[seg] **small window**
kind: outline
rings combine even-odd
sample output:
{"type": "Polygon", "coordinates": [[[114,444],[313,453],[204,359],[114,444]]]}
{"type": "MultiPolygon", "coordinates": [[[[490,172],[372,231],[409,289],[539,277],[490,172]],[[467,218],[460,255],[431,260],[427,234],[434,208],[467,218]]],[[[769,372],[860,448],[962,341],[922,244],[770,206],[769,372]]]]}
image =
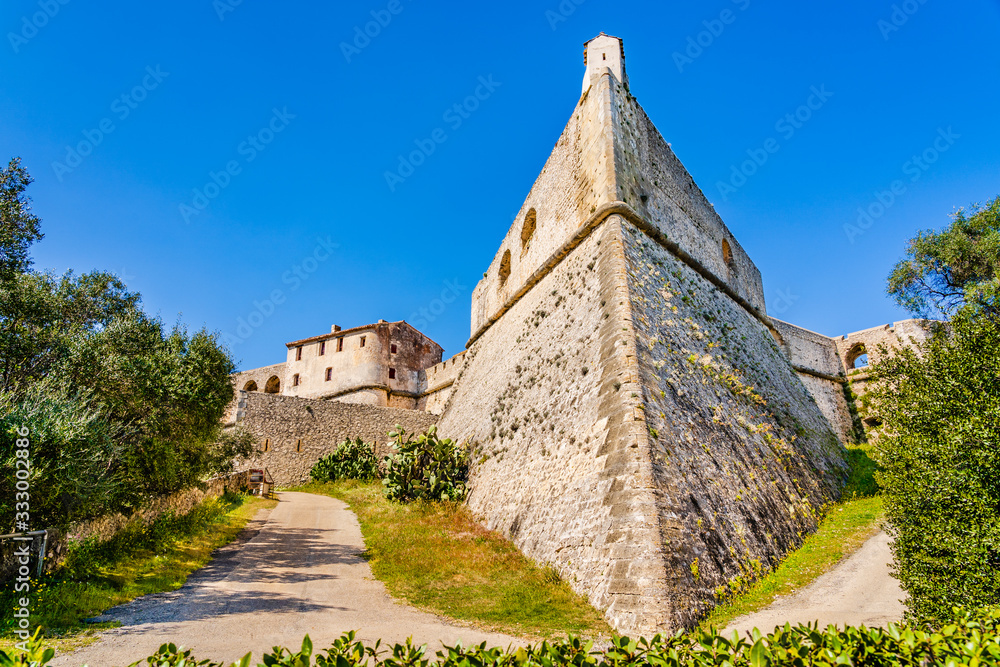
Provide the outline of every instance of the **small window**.
{"type": "Polygon", "coordinates": [[[504,286],[511,273],[511,254],[509,250],[506,250],[502,257],[499,269],[500,288],[504,286]]]}
{"type": "Polygon", "coordinates": [[[723,258],[727,266],[733,266],[733,256],[730,245],[727,240],[724,239],[722,242],[722,246],[723,258]]]}
{"type": "Polygon", "coordinates": [[[297,453],[302,451],[302,441],[301,439],[297,439],[296,445],[296,449],[297,453]]]}
{"type": "Polygon", "coordinates": [[[522,253],[528,249],[529,245],[537,226],[537,215],[536,210],[533,208],[528,211],[523,222],[521,233],[522,249],[522,253]]]}
{"type": "Polygon", "coordinates": [[[296,351],[296,361],[300,361],[302,358],[302,346],[297,346],[296,351]]]}
{"type": "Polygon", "coordinates": [[[847,364],[849,370],[866,368],[869,364],[868,354],[864,343],[857,343],[851,348],[847,354],[847,364]]]}
{"type": "Polygon", "coordinates": [[[327,368],[325,372],[325,381],[331,381],[332,379],[332,368],[327,368]]]}
{"type": "Polygon", "coordinates": [[[337,343],[337,351],[339,352],[343,351],[343,338],[338,338],[337,343]]]}
{"type": "Polygon", "coordinates": [[[325,355],[326,343],[326,341],[321,341],[319,347],[319,355],[321,356],[325,355]]]}
{"type": "Polygon", "coordinates": [[[391,344],[390,351],[393,354],[397,353],[397,345],[395,344],[391,344]]]}
{"type": "Polygon", "coordinates": [[[396,377],[396,369],[390,367],[389,372],[389,378],[391,379],[395,379],[396,377]]]}
{"type": "Polygon", "coordinates": [[[360,338],[360,347],[365,347],[366,339],[365,335],[360,338]]]}
{"type": "Polygon", "coordinates": [[[606,53],[602,53],[602,60],[606,61],[606,53]]]}
{"type": "Polygon", "coordinates": [[[294,374],[293,377],[293,386],[299,386],[300,381],[300,377],[299,374],[294,374]]]}
{"type": "Polygon", "coordinates": [[[268,452],[270,449],[270,441],[269,439],[265,439],[263,446],[263,452],[268,452]]]}

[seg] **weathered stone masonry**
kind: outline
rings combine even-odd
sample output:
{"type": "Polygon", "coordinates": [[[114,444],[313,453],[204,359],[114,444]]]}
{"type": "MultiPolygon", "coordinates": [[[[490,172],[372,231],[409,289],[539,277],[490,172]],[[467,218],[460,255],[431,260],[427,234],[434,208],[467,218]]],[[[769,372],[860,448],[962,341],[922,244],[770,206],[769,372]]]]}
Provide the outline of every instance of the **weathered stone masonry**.
{"type": "Polygon", "coordinates": [[[764,310],[760,275],[653,127],[623,85],[624,72],[598,68],[523,209],[473,296],[472,333],[465,366],[440,425],[443,432],[480,443],[468,504],[492,527],[506,533],[531,558],[552,564],[622,632],[657,632],[691,624],[714,600],[715,588],[767,569],[815,527],[817,509],[837,496],[844,469],[842,448],[823,415],[780,350],[764,310]]]}
{"type": "Polygon", "coordinates": [[[239,462],[241,468],[268,468],[278,486],[291,486],[309,481],[311,467],[324,455],[334,450],[339,443],[348,438],[362,438],[365,442],[377,443],[379,457],[389,453],[387,433],[400,423],[408,432],[422,432],[437,421],[436,415],[420,411],[248,392],[238,392],[239,413],[235,424],[253,434],[257,443],[257,453],[246,461],[239,462]]]}

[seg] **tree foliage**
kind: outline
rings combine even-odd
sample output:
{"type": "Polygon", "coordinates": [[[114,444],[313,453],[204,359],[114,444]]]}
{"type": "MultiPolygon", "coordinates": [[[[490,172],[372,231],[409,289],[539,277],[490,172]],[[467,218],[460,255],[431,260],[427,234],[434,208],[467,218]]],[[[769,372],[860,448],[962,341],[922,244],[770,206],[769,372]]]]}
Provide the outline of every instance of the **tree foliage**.
{"type": "Polygon", "coordinates": [[[0,167],[0,283],[6,282],[29,270],[31,262],[28,252],[30,245],[42,238],[39,219],[31,213],[31,200],[23,193],[33,180],[21,163],[20,158],[12,158],[6,168],[0,167]]]}
{"type": "Polygon", "coordinates": [[[1000,290],[1000,195],[985,206],[973,205],[968,213],[961,209],[954,214],[952,223],[942,231],[923,231],[910,241],[906,258],[895,266],[889,278],[888,293],[904,308],[920,316],[937,316],[952,317],[962,306],[988,307],[996,303],[1000,290]]]}
{"type": "Polygon", "coordinates": [[[909,596],[909,613],[915,618],[938,620],[948,617],[953,606],[979,606],[1000,604],[1000,310],[998,306],[1000,266],[1000,196],[986,206],[958,212],[950,226],[939,232],[921,232],[909,243],[908,258],[898,264],[889,279],[889,293],[915,314],[942,313],[952,319],[935,327],[929,339],[920,345],[880,350],[880,360],[872,364],[869,390],[864,399],[865,411],[880,422],[872,452],[881,469],[877,474],[894,540],[895,572],[909,596]]]}
{"type": "Polygon", "coordinates": [[[958,316],[950,328],[942,327],[918,349],[901,348],[873,366],[869,404],[882,425],[872,451],[881,469],[875,475],[883,490],[884,503],[894,539],[895,573],[909,597],[910,614],[919,619],[944,619],[953,606],[973,607],[1000,604],[1000,321],[991,317],[958,316]]]}
{"type": "MultiPolygon", "coordinates": [[[[111,273],[98,271],[78,276],[70,271],[62,276],[32,271],[28,247],[42,235],[23,190],[32,180],[16,158],[0,175],[0,404],[0,475],[6,481],[14,479],[16,430],[29,428],[31,447],[31,514],[34,527],[61,526],[78,519],[140,505],[151,495],[170,492],[198,483],[205,475],[231,469],[233,456],[249,455],[250,444],[245,436],[221,433],[220,420],[233,395],[230,377],[235,364],[215,334],[203,330],[191,334],[181,325],[169,327],[139,310],[140,298],[111,273]]],[[[0,497],[0,526],[12,525],[14,496],[0,497]]]]}

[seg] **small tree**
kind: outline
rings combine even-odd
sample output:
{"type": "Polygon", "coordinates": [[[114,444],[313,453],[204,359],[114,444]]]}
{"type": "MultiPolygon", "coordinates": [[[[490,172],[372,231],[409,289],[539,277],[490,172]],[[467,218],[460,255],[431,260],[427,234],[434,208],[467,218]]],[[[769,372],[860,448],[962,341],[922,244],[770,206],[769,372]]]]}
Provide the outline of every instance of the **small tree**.
{"type": "Polygon", "coordinates": [[[897,264],[889,277],[888,292],[904,308],[918,315],[951,317],[966,305],[985,306],[995,303],[1000,293],[1000,195],[985,206],[973,205],[968,213],[962,208],[954,214],[952,223],[941,232],[929,231],[920,232],[908,244],[908,257],[897,264]]]}
{"type": "Polygon", "coordinates": [[[23,193],[33,180],[21,163],[20,157],[10,159],[7,168],[0,167],[0,283],[8,282],[31,267],[31,261],[28,251],[30,245],[43,237],[38,217],[31,213],[31,200],[23,193]]]}
{"type": "Polygon", "coordinates": [[[889,279],[889,292],[900,304],[918,315],[942,314],[953,318],[949,325],[938,326],[927,341],[915,347],[881,351],[882,360],[872,365],[869,390],[864,400],[867,413],[881,422],[872,453],[882,469],[876,473],[894,541],[895,573],[909,597],[909,614],[913,619],[945,620],[954,606],[980,606],[1000,604],[1000,309],[1000,196],[986,206],[957,212],[951,225],[939,232],[922,232],[909,243],[908,257],[896,266],[889,279]]]}
{"type": "Polygon", "coordinates": [[[882,424],[872,452],[881,469],[875,475],[883,491],[885,509],[894,539],[895,573],[909,597],[910,615],[916,619],[948,619],[954,606],[971,607],[1000,604],[1000,323],[994,318],[961,316],[954,321],[950,331],[941,327],[921,348],[897,350],[873,366],[869,404],[882,424]]]}

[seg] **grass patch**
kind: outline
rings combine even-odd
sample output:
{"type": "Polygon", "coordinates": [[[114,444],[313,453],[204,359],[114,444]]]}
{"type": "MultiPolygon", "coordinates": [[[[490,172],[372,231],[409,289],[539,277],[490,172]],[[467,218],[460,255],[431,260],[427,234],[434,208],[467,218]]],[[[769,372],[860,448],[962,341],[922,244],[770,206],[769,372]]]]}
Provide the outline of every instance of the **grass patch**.
{"type": "Polygon", "coordinates": [[[366,544],[366,557],[376,578],[383,582],[391,594],[414,605],[444,616],[488,629],[523,636],[551,637],[572,634],[594,637],[610,635],[611,630],[599,613],[577,594],[550,568],[538,567],[502,536],[479,525],[465,506],[452,502],[418,502],[402,504],[386,500],[379,482],[367,483],[349,480],[331,483],[312,483],[294,490],[333,496],[348,503],[358,517],[366,544]]]}
{"type": "MultiPolygon", "coordinates": [[[[232,494],[216,499],[210,499],[183,516],[165,515],[146,527],[131,526],[104,544],[82,543],[74,545],[66,562],[55,572],[32,582],[32,627],[42,626],[51,646],[59,653],[72,650],[93,640],[93,633],[115,624],[87,624],[83,620],[141,596],[180,588],[191,573],[208,563],[215,549],[233,540],[259,509],[276,506],[276,501],[232,494]]],[[[11,615],[6,613],[0,621],[0,649],[10,649],[15,642],[11,615]]],[[[0,594],[0,604],[9,609],[14,606],[15,595],[8,585],[0,594]]]]}
{"type": "Polygon", "coordinates": [[[807,585],[845,558],[851,555],[878,531],[878,524],[883,515],[883,505],[878,486],[873,477],[877,465],[868,457],[868,445],[849,446],[847,459],[851,467],[850,475],[843,492],[841,501],[832,505],[815,533],[806,538],[800,548],[793,552],[775,569],[744,592],[713,609],[701,623],[702,629],[726,627],[734,618],[761,610],[771,604],[777,596],[788,595],[807,585]]]}

